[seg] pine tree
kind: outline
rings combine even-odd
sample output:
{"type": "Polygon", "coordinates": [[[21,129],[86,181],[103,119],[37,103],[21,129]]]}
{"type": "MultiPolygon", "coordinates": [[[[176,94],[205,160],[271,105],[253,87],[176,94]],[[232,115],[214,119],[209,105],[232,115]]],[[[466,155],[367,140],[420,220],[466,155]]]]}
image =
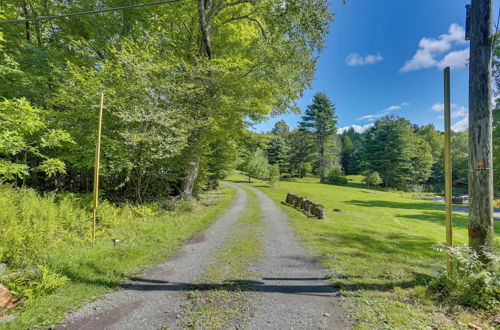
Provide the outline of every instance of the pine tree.
{"type": "Polygon", "coordinates": [[[336,133],[336,124],[337,124],[334,105],[324,93],[316,93],[313,98],[313,103],[307,107],[305,115],[299,125],[301,130],[308,131],[314,135],[314,144],[316,148],[317,156],[317,165],[321,183],[324,183],[327,170],[329,166],[327,147],[331,137],[336,133]]]}
{"type": "Polygon", "coordinates": [[[290,132],[290,130],[288,124],[283,120],[277,121],[274,127],[271,132],[275,135],[282,137],[285,140],[290,132]]]}
{"type": "MultiPolygon", "coordinates": [[[[388,116],[376,121],[374,126],[367,131],[363,146],[363,157],[365,164],[365,168],[370,171],[374,171],[379,173],[386,187],[404,188],[411,184],[415,183],[415,160],[417,148],[415,146],[416,141],[413,126],[408,120],[392,116],[388,116]]],[[[424,174],[419,176],[425,176],[425,172],[424,174]]]]}
{"type": "Polygon", "coordinates": [[[270,143],[270,147],[268,150],[268,157],[270,165],[278,165],[280,173],[285,173],[288,171],[289,157],[289,148],[284,139],[280,136],[276,136],[270,143]]]}

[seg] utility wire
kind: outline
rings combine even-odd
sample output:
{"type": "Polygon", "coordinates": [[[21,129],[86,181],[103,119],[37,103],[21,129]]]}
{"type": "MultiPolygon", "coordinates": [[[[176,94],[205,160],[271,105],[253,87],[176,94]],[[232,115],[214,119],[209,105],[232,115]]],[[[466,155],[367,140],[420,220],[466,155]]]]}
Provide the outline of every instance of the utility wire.
{"type": "Polygon", "coordinates": [[[97,10],[87,11],[72,13],[56,15],[46,16],[31,18],[20,19],[16,20],[0,21],[0,24],[17,23],[34,21],[55,19],[84,15],[109,12],[129,9],[143,7],[158,5],[166,4],[167,3],[181,1],[179,0],[167,0],[163,1],[139,4],[110,8],[97,10]]]}

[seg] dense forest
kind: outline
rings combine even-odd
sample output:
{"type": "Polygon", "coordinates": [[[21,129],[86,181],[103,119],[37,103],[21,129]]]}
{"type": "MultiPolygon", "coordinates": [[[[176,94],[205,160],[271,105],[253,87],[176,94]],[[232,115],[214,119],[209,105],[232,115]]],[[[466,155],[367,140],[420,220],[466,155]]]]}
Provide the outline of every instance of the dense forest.
{"type": "MultiPolygon", "coordinates": [[[[155,7],[40,21],[2,25],[0,64],[0,180],[45,191],[87,192],[91,190],[96,131],[100,94],[105,94],[103,131],[101,184],[106,198],[112,200],[141,202],[155,200],[168,195],[179,195],[190,200],[202,188],[215,186],[238,156],[238,146],[246,137],[245,123],[256,121],[271,113],[276,114],[297,110],[294,102],[313,79],[316,59],[324,44],[324,38],[332,18],[327,2],[319,0],[258,2],[250,0],[224,1],[206,1],[174,2],[155,7]]],[[[128,0],[96,0],[81,2],[50,0],[8,0],[0,2],[0,18],[17,19],[101,9],[129,5],[128,0]]]]}

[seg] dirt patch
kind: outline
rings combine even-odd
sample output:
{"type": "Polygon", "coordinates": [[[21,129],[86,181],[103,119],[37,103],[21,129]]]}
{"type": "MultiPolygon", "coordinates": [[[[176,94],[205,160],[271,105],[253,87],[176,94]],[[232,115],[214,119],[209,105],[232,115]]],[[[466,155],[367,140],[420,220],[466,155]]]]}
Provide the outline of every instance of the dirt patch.
{"type": "Polygon", "coordinates": [[[199,234],[194,236],[189,240],[188,240],[186,244],[197,244],[205,241],[206,240],[206,236],[205,233],[201,233],[199,234]]]}

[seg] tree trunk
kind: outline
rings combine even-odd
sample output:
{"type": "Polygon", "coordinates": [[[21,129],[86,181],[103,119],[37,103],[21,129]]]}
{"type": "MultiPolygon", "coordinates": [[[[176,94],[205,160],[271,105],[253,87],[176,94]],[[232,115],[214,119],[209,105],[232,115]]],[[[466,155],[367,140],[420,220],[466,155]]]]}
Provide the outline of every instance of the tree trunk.
{"type": "Polygon", "coordinates": [[[493,12],[492,0],[473,0],[471,10],[471,29],[469,94],[469,196],[470,200],[469,213],[469,245],[483,256],[483,260],[487,261],[481,250],[483,246],[491,248],[493,240],[493,194],[492,155],[493,151],[492,142],[492,115],[491,104],[492,96],[491,81],[492,69],[491,65],[492,39],[491,33],[493,12]]]}
{"type": "MultiPolygon", "coordinates": [[[[208,13],[210,12],[212,4],[211,0],[198,0],[198,15],[200,27],[201,37],[199,56],[203,58],[211,59],[212,57],[210,34],[210,24],[211,26],[210,18],[207,20],[208,13]]],[[[198,152],[193,160],[190,161],[186,174],[181,186],[181,197],[187,199],[193,199],[193,188],[199,172],[200,157],[198,152]]],[[[198,133],[193,134],[194,142],[199,144],[199,137],[204,135],[198,133]]],[[[200,117],[198,120],[202,120],[200,117]]]]}
{"type": "Polygon", "coordinates": [[[193,190],[195,182],[198,176],[200,160],[200,156],[196,156],[196,158],[192,160],[189,164],[187,172],[185,178],[183,179],[181,191],[181,197],[184,199],[192,199],[193,197],[193,190]]]}

